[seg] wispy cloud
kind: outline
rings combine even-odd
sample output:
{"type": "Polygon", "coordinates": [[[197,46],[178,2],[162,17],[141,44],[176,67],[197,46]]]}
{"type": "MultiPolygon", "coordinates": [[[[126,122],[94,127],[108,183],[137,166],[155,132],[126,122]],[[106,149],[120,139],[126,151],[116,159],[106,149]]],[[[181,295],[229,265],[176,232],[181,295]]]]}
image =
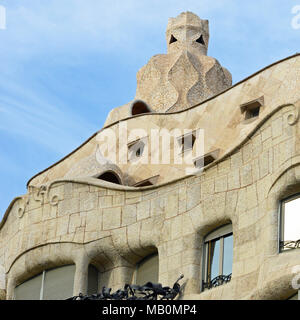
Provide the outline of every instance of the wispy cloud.
{"type": "MultiPolygon", "coordinates": [[[[26,90],[16,83],[6,81],[5,86],[6,91],[0,89],[0,130],[20,135],[20,137],[30,139],[43,146],[51,149],[62,156],[71,146],[75,148],[76,144],[82,135],[82,132],[91,132],[96,131],[96,127],[91,124],[84,121],[71,111],[62,100],[57,106],[47,102],[47,98],[52,99],[48,96],[41,96],[37,93],[32,92],[27,88],[26,90]]],[[[0,78],[0,87],[4,85],[0,78]]]]}

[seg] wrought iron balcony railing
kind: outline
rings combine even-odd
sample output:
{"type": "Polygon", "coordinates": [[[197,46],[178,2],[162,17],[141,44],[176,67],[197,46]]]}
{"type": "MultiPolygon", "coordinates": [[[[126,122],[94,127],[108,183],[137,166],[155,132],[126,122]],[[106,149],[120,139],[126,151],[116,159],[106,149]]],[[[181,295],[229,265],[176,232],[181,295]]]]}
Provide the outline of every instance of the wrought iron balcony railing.
{"type": "Polygon", "coordinates": [[[89,295],[80,294],[77,296],[72,297],[66,300],[174,300],[180,292],[181,288],[178,282],[185,276],[181,275],[174,284],[172,288],[168,287],[164,287],[160,284],[156,284],[149,282],[142,286],[137,285],[133,285],[125,284],[124,289],[120,289],[113,293],[111,293],[112,288],[103,287],[101,293],[89,295]]]}
{"type": "Polygon", "coordinates": [[[211,289],[211,288],[219,286],[230,281],[231,279],[232,274],[228,274],[230,275],[220,275],[207,282],[204,282],[203,280],[203,289],[211,289]]]}
{"type": "Polygon", "coordinates": [[[282,250],[291,249],[295,249],[300,248],[300,239],[293,241],[280,241],[280,249],[282,250]]]}

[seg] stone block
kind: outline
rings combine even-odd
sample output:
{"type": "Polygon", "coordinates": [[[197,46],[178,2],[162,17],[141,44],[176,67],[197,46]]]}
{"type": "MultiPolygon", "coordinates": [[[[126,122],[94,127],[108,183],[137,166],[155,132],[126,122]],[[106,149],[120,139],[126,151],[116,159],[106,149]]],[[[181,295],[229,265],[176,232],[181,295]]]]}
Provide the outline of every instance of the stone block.
{"type": "Polygon", "coordinates": [[[227,190],[227,175],[223,175],[225,176],[217,177],[215,180],[215,192],[223,192],[227,190]]]}
{"type": "Polygon", "coordinates": [[[99,207],[101,208],[105,208],[112,207],[113,201],[113,200],[112,196],[101,196],[99,199],[99,207]]]}
{"type": "Polygon", "coordinates": [[[114,208],[104,208],[103,211],[103,230],[108,230],[116,228],[119,228],[121,225],[121,207],[116,207],[114,208]]]}
{"type": "Polygon", "coordinates": [[[252,177],[252,168],[251,164],[247,164],[242,167],[240,171],[241,187],[243,187],[251,184],[253,180],[252,177]]]}
{"type": "Polygon", "coordinates": [[[83,211],[87,211],[95,209],[98,207],[98,197],[97,193],[91,193],[89,192],[85,194],[80,196],[80,212],[83,211]]]}
{"type": "Polygon", "coordinates": [[[126,205],[122,207],[122,226],[125,226],[130,225],[136,222],[137,220],[137,205],[135,204],[131,205],[126,205]]]}
{"type": "Polygon", "coordinates": [[[69,214],[78,213],[80,210],[79,203],[79,199],[75,198],[76,199],[71,198],[73,199],[67,199],[63,200],[58,203],[58,216],[71,215],[69,214]]]}
{"type": "Polygon", "coordinates": [[[150,217],[150,201],[143,201],[137,204],[137,220],[141,220],[150,217]]]}
{"type": "Polygon", "coordinates": [[[98,231],[102,230],[102,218],[103,218],[101,209],[94,209],[96,210],[89,211],[86,216],[86,222],[85,231],[88,232],[98,231]]]}
{"type": "Polygon", "coordinates": [[[201,188],[200,184],[194,184],[196,185],[189,186],[187,189],[187,210],[189,210],[193,208],[199,204],[201,200],[201,188]]]}

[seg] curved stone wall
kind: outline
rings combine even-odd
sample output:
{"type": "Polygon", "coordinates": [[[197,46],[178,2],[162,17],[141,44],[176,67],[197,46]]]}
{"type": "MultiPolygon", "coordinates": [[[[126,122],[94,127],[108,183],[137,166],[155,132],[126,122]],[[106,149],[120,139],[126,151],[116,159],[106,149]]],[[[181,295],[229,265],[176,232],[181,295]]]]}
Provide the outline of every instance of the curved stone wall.
{"type": "MultiPolygon", "coordinates": [[[[74,294],[85,292],[87,267],[90,262],[100,270],[101,284],[117,289],[131,280],[135,264],[157,248],[159,255],[159,281],[165,285],[172,285],[180,274],[185,274],[184,292],[182,298],[205,299],[281,299],[288,297],[292,291],[291,282],[294,276],[293,267],[300,264],[299,250],[278,253],[278,201],[300,186],[299,124],[298,119],[299,102],[284,99],[286,104],[274,104],[272,111],[261,120],[243,142],[218,161],[210,165],[199,175],[187,177],[156,186],[136,188],[115,185],[92,178],[86,179],[62,179],[38,188],[30,186],[27,194],[16,199],[9,208],[0,227],[0,262],[5,267],[7,299],[13,298],[14,286],[45,268],[70,263],[76,263],[74,294]],[[203,238],[210,231],[228,222],[232,222],[234,242],[233,270],[231,282],[201,293],[203,238]]],[[[282,102],[278,97],[276,101],[282,102]]]]}
{"type": "MultiPolygon", "coordinates": [[[[300,99],[300,85],[299,76],[300,58],[298,54],[282,61],[275,63],[232,87],[226,91],[194,107],[176,113],[152,113],[120,119],[116,122],[112,123],[105,127],[72,153],[59,162],[32,178],[29,182],[29,186],[39,186],[60,179],[70,177],[76,178],[84,176],[93,176],[102,169],[96,159],[100,139],[112,134],[116,137],[116,141],[108,144],[109,154],[118,155],[121,147],[127,149],[127,143],[134,141],[135,137],[128,137],[128,141],[120,141],[123,137],[122,130],[126,129],[128,133],[138,128],[143,130],[145,137],[150,139],[152,130],[171,130],[175,128],[181,130],[187,129],[194,130],[201,129],[204,133],[204,154],[219,149],[219,159],[229,154],[249,136],[262,122],[283,105],[294,103],[300,99]],[[241,112],[240,105],[261,97],[265,98],[264,103],[257,118],[245,121],[245,114],[241,112]]],[[[164,183],[187,176],[186,170],[189,165],[173,163],[171,158],[171,163],[158,165],[151,163],[151,153],[149,148],[148,160],[145,164],[141,161],[134,164],[130,163],[116,163],[124,175],[125,184],[132,185],[140,181],[159,175],[158,183],[164,183]]],[[[172,155],[175,148],[174,144],[170,144],[169,149],[160,149],[161,154],[168,152],[172,155]]],[[[114,164],[114,158],[108,158],[114,164]]]]}

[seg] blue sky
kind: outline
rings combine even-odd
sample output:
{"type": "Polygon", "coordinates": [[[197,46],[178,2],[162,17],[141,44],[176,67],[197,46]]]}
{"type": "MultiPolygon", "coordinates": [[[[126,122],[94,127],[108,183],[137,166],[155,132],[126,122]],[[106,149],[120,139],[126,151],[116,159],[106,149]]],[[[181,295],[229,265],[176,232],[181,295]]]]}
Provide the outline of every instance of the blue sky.
{"type": "Polygon", "coordinates": [[[136,86],[136,72],[155,54],[166,52],[165,33],[168,17],[174,17],[183,11],[192,11],[204,19],[210,19],[210,41],[208,54],[218,59],[220,63],[231,71],[234,83],[248,76],[267,65],[280,59],[300,51],[300,29],[292,29],[291,22],[293,18],[292,9],[295,5],[300,5],[300,0],[248,0],[244,1],[236,0],[184,0],[122,0],[0,0],[0,4],[6,8],[6,29],[0,31],[0,219],[14,196],[26,193],[26,183],[33,175],[49,166],[70,152],[103,126],[106,116],[111,109],[126,103],[134,98],[136,86]]]}

